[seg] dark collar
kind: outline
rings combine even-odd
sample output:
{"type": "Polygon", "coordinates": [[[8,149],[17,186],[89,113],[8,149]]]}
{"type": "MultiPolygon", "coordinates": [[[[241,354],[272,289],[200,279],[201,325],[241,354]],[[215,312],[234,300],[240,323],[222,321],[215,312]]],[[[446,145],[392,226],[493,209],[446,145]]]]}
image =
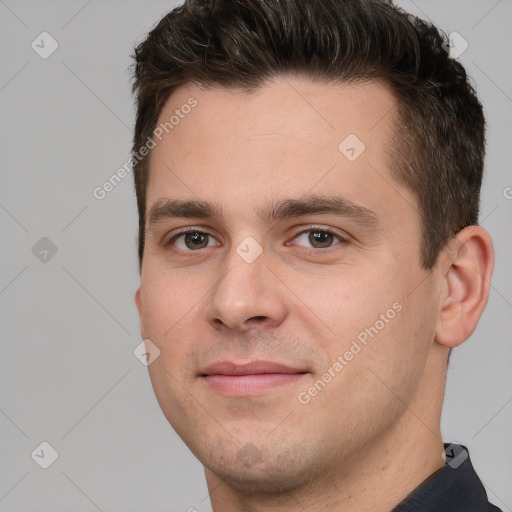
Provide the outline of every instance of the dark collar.
{"type": "Polygon", "coordinates": [[[393,509],[392,512],[502,512],[499,508],[489,503],[485,490],[471,463],[468,450],[465,446],[445,443],[446,465],[435,472],[393,509]]]}

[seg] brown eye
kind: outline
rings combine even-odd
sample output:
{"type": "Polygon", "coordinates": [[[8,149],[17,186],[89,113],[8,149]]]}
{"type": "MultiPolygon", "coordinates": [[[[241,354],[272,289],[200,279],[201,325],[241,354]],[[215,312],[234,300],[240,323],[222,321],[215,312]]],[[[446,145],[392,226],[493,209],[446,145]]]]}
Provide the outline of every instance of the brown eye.
{"type": "Polygon", "coordinates": [[[340,242],[346,242],[347,240],[327,230],[317,229],[309,229],[298,234],[294,241],[299,245],[305,245],[309,248],[320,249],[327,249],[336,244],[336,239],[340,242]]]}
{"type": "Polygon", "coordinates": [[[209,235],[197,232],[186,233],[184,238],[185,244],[189,249],[200,249],[205,247],[208,245],[208,241],[209,235]]]}
{"type": "Polygon", "coordinates": [[[169,241],[167,245],[171,245],[181,250],[189,252],[205,248],[216,244],[210,243],[215,240],[207,233],[195,230],[191,231],[181,233],[175,236],[169,241]]]}
{"type": "Polygon", "coordinates": [[[319,248],[323,248],[331,246],[334,238],[333,234],[329,232],[325,231],[310,231],[308,238],[311,244],[315,247],[319,248]]]}

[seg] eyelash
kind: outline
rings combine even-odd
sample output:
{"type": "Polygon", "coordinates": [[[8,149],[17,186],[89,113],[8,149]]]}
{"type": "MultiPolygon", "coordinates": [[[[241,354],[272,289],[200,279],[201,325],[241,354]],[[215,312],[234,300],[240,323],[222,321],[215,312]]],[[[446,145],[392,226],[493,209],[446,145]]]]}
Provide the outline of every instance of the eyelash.
{"type": "MultiPolygon", "coordinates": [[[[319,251],[324,252],[329,251],[338,245],[343,245],[349,243],[348,239],[333,231],[328,229],[325,229],[319,226],[308,226],[307,228],[298,232],[293,236],[293,240],[297,239],[300,235],[314,231],[332,235],[339,240],[338,244],[332,243],[334,244],[326,248],[305,247],[301,246],[300,247],[307,252],[313,252],[318,253],[319,251]]],[[[165,248],[172,246],[178,238],[189,233],[197,233],[215,238],[212,234],[197,228],[191,227],[176,234],[164,244],[165,248]]],[[[189,252],[189,253],[202,251],[200,249],[194,250],[186,249],[188,250],[179,249],[175,249],[176,251],[189,252]]],[[[286,245],[294,245],[292,244],[286,243],[286,245]]]]}

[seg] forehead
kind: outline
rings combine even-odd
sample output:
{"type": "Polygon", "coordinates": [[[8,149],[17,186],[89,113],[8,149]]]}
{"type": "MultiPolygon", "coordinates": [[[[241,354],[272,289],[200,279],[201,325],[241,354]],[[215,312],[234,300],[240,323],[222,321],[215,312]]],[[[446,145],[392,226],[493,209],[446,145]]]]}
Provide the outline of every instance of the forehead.
{"type": "Polygon", "coordinates": [[[168,99],[160,115],[158,124],[162,125],[174,117],[171,130],[176,139],[190,134],[188,128],[193,123],[193,130],[202,136],[204,142],[222,134],[212,132],[211,127],[221,126],[225,132],[235,130],[242,136],[268,135],[301,138],[313,143],[325,140],[325,135],[337,138],[345,133],[354,133],[367,140],[385,133],[395,112],[395,99],[386,85],[380,82],[342,83],[326,83],[295,77],[282,77],[252,91],[214,87],[199,87],[191,84],[178,88],[168,99]],[[192,110],[186,106],[193,99],[197,104],[192,110]],[[184,122],[187,116],[194,119],[192,123],[184,122]]]}
{"type": "Polygon", "coordinates": [[[146,209],[163,198],[203,200],[223,204],[223,209],[247,208],[251,203],[257,208],[265,203],[264,198],[299,198],[308,193],[324,194],[338,192],[353,202],[374,210],[377,203],[390,203],[390,196],[396,194],[410,204],[415,200],[397,184],[387,185],[391,179],[387,154],[391,143],[392,125],[396,115],[395,98],[384,85],[377,83],[345,84],[327,84],[289,77],[279,79],[252,92],[220,88],[202,88],[192,85],[181,87],[170,96],[160,115],[157,126],[161,132],[152,151],[146,209]]]}

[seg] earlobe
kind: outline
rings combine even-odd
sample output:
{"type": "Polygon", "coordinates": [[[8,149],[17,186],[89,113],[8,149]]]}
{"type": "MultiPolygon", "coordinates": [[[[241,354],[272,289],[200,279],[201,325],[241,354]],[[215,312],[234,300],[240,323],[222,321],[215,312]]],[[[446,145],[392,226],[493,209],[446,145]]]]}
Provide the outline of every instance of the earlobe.
{"type": "Polygon", "coordinates": [[[444,284],[436,333],[436,341],[442,345],[452,348],[461,344],[470,337],[474,331],[487,302],[489,294],[490,284],[494,263],[494,256],[492,242],[490,236],[486,230],[479,226],[468,226],[459,232],[447,245],[440,256],[439,264],[443,271],[444,284]]]}

